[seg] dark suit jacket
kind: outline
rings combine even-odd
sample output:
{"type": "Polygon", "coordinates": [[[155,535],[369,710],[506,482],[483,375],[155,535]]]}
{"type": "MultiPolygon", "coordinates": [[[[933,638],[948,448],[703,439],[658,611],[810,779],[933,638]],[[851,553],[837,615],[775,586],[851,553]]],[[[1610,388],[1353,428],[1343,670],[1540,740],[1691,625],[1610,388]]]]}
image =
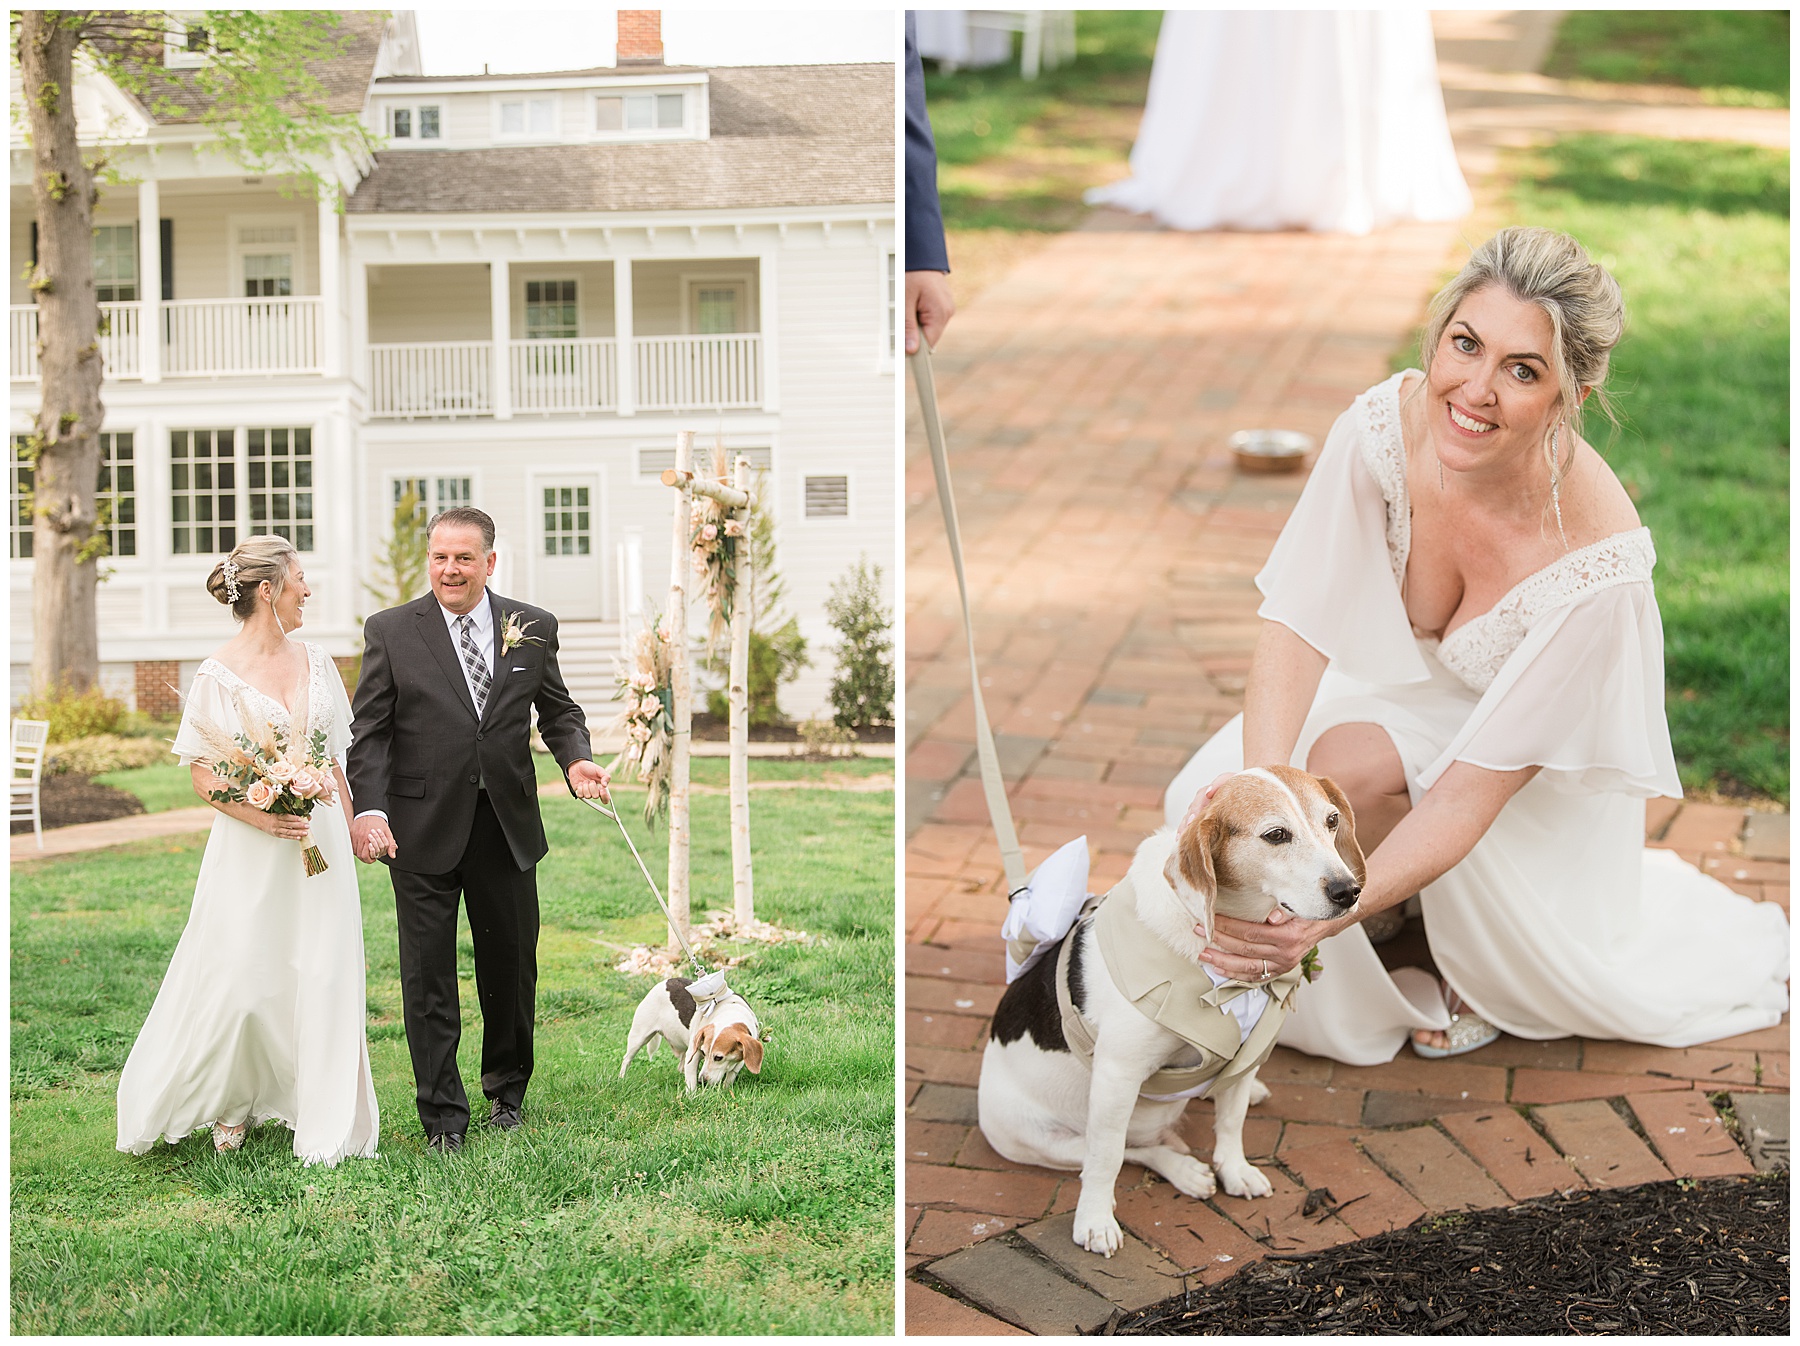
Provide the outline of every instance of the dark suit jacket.
{"type": "Polygon", "coordinates": [[[926,112],[922,68],[916,47],[915,20],[910,10],[905,19],[905,105],[906,161],[905,188],[906,270],[950,271],[937,188],[937,168],[934,141],[926,112]]]}
{"type": "Polygon", "coordinates": [[[530,746],[530,709],[536,705],[540,735],[566,773],[572,763],[592,757],[584,715],[567,691],[557,663],[557,619],[547,611],[488,591],[494,635],[494,677],[483,713],[478,721],[460,661],[436,598],[430,593],[408,604],[378,612],[367,620],[362,668],[354,701],[353,737],[346,772],[357,812],[385,811],[400,851],[392,866],[421,874],[454,870],[467,844],[482,779],[517,866],[524,871],[547,853],[530,746]],[[539,643],[520,643],[504,655],[499,650],[507,614],[516,612],[539,643]]]}

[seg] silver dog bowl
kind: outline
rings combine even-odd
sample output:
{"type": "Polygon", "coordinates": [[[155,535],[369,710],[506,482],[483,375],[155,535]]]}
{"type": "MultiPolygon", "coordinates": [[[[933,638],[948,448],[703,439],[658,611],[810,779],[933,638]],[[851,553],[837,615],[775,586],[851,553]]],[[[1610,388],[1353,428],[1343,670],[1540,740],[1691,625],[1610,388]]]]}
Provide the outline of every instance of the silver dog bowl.
{"type": "Polygon", "coordinates": [[[1277,473],[1298,470],[1313,447],[1313,438],[1299,432],[1277,429],[1255,429],[1237,432],[1230,437],[1229,446],[1240,471],[1257,473],[1277,473]]]}

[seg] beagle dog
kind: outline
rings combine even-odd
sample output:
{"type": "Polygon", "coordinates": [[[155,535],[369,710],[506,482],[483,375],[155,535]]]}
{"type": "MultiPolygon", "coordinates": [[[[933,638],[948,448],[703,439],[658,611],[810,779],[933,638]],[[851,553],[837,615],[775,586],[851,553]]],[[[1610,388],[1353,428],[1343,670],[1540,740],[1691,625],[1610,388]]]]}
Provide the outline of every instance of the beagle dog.
{"type": "Polygon", "coordinates": [[[996,1151],[1012,1161],[1082,1172],[1072,1234],[1078,1246],[1109,1256],[1123,1245],[1113,1206],[1115,1181],[1125,1159],[1151,1168],[1189,1197],[1208,1198],[1218,1185],[1237,1197],[1270,1196],[1273,1186],[1243,1153],[1242,1128],[1247,1108],[1269,1092],[1255,1078],[1302,978],[1298,969],[1263,982],[1237,982],[1199,962],[1218,913],[1259,923],[1278,905],[1299,918],[1324,921],[1354,906],[1365,875],[1350,804],[1332,781],[1282,766],[1246,770],[1223,783],[1206,806],[1175,829],[1164,829],[1142,842],[1125,879],[1103,898],[1091,899],[1069,934],[1009,986],[998,1005],[979,1077],[979,1128],[996,1151]],[[1215,1101],[1215,1143],[1210,1170],[1176,1132],[1188,1100],[1211,1091],[1215,1101]]]}
{"type": "Polygon", "coordinates": [[[691,979],[673,977],[651,988],[634,1013],[619,1077],[623,1079],[633,1058],[648,1046],[647,1057],[664,1041],[681,1054],[687,1093],[695,1093],[700,1083],[730,1086],[745,1068],[758,1075],[762,1067],[765,1044],[760,1038],[757,1018],[742,996],[732,993],[701,1003],[689,991],[691,979]]]}

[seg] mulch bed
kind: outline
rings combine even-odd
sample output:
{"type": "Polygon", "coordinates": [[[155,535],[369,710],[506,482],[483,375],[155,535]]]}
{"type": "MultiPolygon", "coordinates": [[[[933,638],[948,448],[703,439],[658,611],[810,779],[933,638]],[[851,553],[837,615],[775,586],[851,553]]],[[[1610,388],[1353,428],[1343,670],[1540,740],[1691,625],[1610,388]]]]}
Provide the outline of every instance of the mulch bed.
{"type": "MultiPolygon", "coordinates": [[[[71,774],[61,774],[41,778],[41,803],[42,825],[46,829],[140,814],[146,811],[141,799],[129,792],[94,783],[88,777],[71,774]]],[[[29,833],[32,829],[29,821],[12,823],[12,834],[29,833]]]]}
{"type": "Polygon", "coordinates": [[[1313,1255],[1271,1255],[1211,1288],[1200,1288],[1107,1323],[1102,1334],[1169,1335],[1567,1335],[1610,1334],[1789,1335],[1789,1176],[1784,1172],[1755,1177],[1672,1182],[1538,1199],[1511,1208],[1429,1218],[1414,1226],[1313,1255]]]}

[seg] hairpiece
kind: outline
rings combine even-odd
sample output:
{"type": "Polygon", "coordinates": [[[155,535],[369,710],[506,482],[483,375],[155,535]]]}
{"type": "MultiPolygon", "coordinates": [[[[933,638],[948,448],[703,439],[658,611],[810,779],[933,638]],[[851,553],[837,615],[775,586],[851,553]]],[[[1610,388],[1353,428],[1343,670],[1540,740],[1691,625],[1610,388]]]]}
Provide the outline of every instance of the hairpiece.
{"type": "Polygon", "coordinates": [[[240,594],[237,578],[241,568],[229,557],[222,564],[222,571],[225,581],[228,600],[234,604],[239,600],[240,594]]]}

